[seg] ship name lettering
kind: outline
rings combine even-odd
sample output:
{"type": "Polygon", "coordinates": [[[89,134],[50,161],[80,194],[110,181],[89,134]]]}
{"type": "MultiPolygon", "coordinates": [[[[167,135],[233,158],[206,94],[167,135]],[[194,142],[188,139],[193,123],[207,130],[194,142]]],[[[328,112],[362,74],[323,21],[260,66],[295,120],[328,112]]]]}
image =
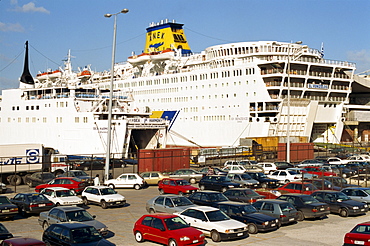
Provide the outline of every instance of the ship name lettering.
{"type": "Polygon", "coordinates": [[[155,39],[163,39],[165,34],[166,33],[156,32],[152,32],[148,34],[149,36],[149,41],[151,41],[155,39]]]}

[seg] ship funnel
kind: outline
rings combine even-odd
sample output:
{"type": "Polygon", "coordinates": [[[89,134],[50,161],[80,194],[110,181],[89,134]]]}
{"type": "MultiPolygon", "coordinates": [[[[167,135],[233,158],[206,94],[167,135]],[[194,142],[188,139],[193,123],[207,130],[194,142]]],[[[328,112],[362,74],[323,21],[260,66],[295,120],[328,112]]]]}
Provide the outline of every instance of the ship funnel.
{"type": "Polygon", "coordinates": [[[28,41],[26,41],[25,46],[26,49],[24,63],[24,67],[23,72],[20,78],[20,88],[33,88],[35,83],[34,82],[32,75],[30,74],[28,60],[28,41]]]}

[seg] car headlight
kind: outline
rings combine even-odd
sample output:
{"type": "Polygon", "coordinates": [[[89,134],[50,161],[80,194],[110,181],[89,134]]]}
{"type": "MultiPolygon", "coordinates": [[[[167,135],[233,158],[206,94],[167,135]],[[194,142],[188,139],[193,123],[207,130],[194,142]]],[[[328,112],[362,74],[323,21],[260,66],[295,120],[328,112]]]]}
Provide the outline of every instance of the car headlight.
{"type": "Polygon", "coordinates": [[[366,204],[363,206],[366,208],[369,206],[366,204]]]}
{"type": "Polygon", "coordinates": [[[269,223],[270,222],[266,221],[261,224],[267,226],[269,223]]]}
{"type": "Polygon", "coordinates": [[[190,240],[190,238],[186,236],[182,237],[180,237],[180,241],[185,241],[190,240]]]}
{"type": "Polygon", "coordinates": [[[203,233],[199,235],[200,238],[205,237],[205,235],[203,233]]]}
{"type": "Polygon", "coordinates": [[[359,207],[358,206],[354,206],[353,209],[359,209],[359,207]]]}
{"type": "Polygon", "coordinates": [[[108,230],[108,228],[106,227],[99,229],[99,232],[103,232],[108,230]]]}
{"type": "Polygon", "coordinates": [[[235,186],[233,185],[228,185],[229,188],[233,188],[235,186]]]}
{"type": "Polygon", "coordinates": [[[280,221],[277,219],[274,221],[277,223],[280,221]]]}
{"type": "Polygon", "coordinates": [[[232,231],[228,229],[227,230],[226,228],[225,233],[230,233],[232,231]]]}
{"type": "Polygon", "coordinates": [[[191,191],[187,190],[186,189],[185,193],[189,193],[191,191]]]}

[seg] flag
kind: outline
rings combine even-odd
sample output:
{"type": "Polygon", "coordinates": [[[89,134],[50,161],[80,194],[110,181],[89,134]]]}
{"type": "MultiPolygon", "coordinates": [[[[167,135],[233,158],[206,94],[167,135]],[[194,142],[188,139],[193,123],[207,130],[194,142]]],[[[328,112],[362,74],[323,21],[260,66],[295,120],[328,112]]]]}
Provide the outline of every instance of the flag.
{"type": "Polygon", "coordinates": [[[320,53],[321,53],[321,58],[325,57],[324,56],[324,44],[322,41],[320,53]]]}

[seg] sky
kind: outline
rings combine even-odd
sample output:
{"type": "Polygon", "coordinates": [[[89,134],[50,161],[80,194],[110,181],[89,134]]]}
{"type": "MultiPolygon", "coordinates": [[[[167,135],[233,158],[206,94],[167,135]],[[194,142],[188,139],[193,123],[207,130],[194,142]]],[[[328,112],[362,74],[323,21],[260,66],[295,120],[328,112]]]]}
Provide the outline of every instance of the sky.
{"type": "Polygon", "coordinates": [[[324,59],[347,61],[357,63],[356,74],[370,70],[370,0],[198,0],[66,0],[0,0],[0,90],[8,88],[18,88],[19,78],[23,70],[24,44],[29,40],[30,72],[34,77],[40,71],[62,67],[69,49],[73,57],[72,62],[73,70],[91,64],[91,68],[96,71],[110,70],[111,65],[114,18],[104,18],[105,13],[115,14],[125,8],[129,9],[129,13],[117,15],[117,35],[116,62],[123,62],[134,52],[138,54],[144,49],[146,29],[151,22],[158,22],[164,19],[174,20],[178,23],[184,24],[184,31],[192,51],[196,53],[200,52],[209,46],[232,42],[259,41],[302,42],[312,48],[319,49],[324,44],[324,59]]]}

